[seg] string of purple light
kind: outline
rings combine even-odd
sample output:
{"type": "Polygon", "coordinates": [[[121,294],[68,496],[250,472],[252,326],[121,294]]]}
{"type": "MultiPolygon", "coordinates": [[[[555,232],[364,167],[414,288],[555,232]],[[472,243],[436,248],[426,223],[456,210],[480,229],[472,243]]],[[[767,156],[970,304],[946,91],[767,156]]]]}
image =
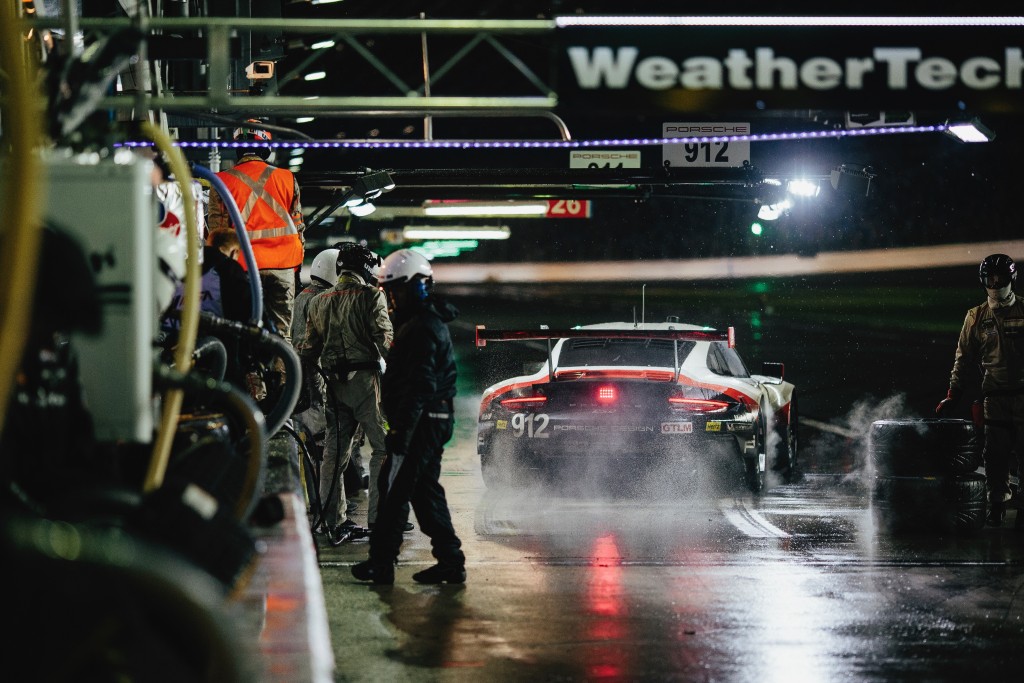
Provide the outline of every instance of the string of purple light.
{"type": "MultiPolygon", "coordinates": [[[[257,148],[261,147],[319,149],[523,149],[563,148],[567,149],[613,147],[657,146],[676,144],[712,143],[737,141],[762,142],[905,134],[944,132],[950,128],[948,124],[919,126],[887,126],[837,130],[716,136],[705,136],[576,140],[315,140],[253,142],[249,141],[176,141],[177,145],[184,148],[257,148]]],[[[151,141],[128,141],[117,145],[127,147],[146,147],[154,145],[151,141]]]]}

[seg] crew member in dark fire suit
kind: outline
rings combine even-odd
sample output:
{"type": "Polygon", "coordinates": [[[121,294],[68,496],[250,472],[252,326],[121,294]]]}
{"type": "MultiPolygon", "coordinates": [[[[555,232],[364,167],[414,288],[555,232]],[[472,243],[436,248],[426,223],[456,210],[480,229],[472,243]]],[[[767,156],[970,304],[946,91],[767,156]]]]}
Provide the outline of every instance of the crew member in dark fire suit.
{"type": "MultiPolygon", "coordinates": [[[[384,357],[388,354],[393,339],[393,330],[384,295],[377,287],[377,270],[381,263],[380,257],[361,244],[352,242],[338,244],[337,270],[341,273],[336,285],[312,298],[307,308],[306,335],[298,349],[307,369],[318,360],[327,384],[326,422],[323,460],[320,475],[320,492],[331,546],[367,536],[368,531],[347,518],[347,506],[342,477],[351,455],[351,444],[357,425],[361,425],[371,446],[371,472],[385,459],[385,431],[380,402],[380,380],[384,357]]],[[[371,497],[371,512],[376,501],[371,497]]]]}
{"type": "Polygon", "coordinates": [[[370,538],[369,559],[351,567],[356,579],[391,585],[411,502],[420,529],[429,537],[437,564],[412,576],[417,583],[463,583],[466,577],[464,552],[453,526],[443,487],[440,483],[442,453],[454,430],[453,401],[456,391],[456,366],[448,324],[459,313],[452,305],[432,294],[433,272],[428,260],[417,252],[405,249],[394,252],[384,260],[379,278],[387,296],[396,332],[383,382],[382,403],[390,427],[386,437],[387,457],[378,481],[380,500],[375,527],[370,538]]]}
{"type": "Polygon", "coordinates": [[[958,404],[962,397],[965,374],[969,368],[980,367],[982,374],[981,386],[984,400],[984,457],[989,503],[987,521],[990,526],[1000,526],[1004,518],[1006,504],[1012,497],[1010,482],[1011,451],[1024,455],[1024,302],[1016,297],[1012,289],[1016,276],[1016,264],[1006,254],[993,254],[982,260],[979,269],[979,278],[987,293],[987,302],[968,310],[959,338],[947,395],[936,407],[936,414],[941,415],[958,404]]]}

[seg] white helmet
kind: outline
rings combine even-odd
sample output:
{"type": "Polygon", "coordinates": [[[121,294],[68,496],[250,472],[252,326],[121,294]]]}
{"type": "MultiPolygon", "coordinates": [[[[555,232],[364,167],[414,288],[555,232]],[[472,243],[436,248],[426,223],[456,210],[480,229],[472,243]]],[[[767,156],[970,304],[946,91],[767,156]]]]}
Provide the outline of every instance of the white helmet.
{"type": "Polygon", "coordinates": [[[408,249],[401,249],[392,253],[385,258],[379,272],[379,280],[381,285],[395,284],[409,281],[418,276],[432,282],[433,271],[429,261],[421,253],[408,249]]]}
{"type": "Polygon", "coordinates": [[[311,265],[310,274],[311,278],[318,280],[329,286],[333,287],[338,281],[339,273],[337,266],[337,261],[339,250],[335,248],[330,248],[322,251],[315,257],[311,265]]]}

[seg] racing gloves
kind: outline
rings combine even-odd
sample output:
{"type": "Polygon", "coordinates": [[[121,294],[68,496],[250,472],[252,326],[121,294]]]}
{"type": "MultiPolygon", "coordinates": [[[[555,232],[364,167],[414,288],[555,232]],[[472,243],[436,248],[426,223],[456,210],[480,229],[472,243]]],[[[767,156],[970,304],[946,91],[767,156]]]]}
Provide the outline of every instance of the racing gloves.
{"type": "Polygon", "coordinates": [[[962,396],[962,389],[955,387],[950,387],[945,398],[939,402],[935,409],[935,413],[940,416],[944,413],[957,407],[962,396]]]}

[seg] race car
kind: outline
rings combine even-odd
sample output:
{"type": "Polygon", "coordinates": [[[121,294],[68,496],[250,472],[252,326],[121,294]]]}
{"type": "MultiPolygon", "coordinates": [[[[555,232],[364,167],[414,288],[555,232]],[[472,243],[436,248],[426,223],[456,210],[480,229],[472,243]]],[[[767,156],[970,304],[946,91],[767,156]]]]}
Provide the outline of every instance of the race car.
{"type": "Polygon", "coordinates": [[[795,386],[784,380],[782,363],[764,363],[761,374],[752,375],[736,350],[734,327],[724,331],[681,323],[674,316],[661,323],[610,322],[560,330],[538,329],[490,330],[479,324],[475,330],[478,349],[498,341],[546,341],[548,359],[537,372],[500,381],[483,391],[478,418],[478,451],[484,483],[490,490],[540,484],[567,486],[588,482],[616,485],[639,479],[662,483],[704,480],[709,472],[732,472],[731,483],[759,494],[766,486],[768,468],[777,472],[781,481],[790,481],[797,475],[798,419],[795,386]]]}

